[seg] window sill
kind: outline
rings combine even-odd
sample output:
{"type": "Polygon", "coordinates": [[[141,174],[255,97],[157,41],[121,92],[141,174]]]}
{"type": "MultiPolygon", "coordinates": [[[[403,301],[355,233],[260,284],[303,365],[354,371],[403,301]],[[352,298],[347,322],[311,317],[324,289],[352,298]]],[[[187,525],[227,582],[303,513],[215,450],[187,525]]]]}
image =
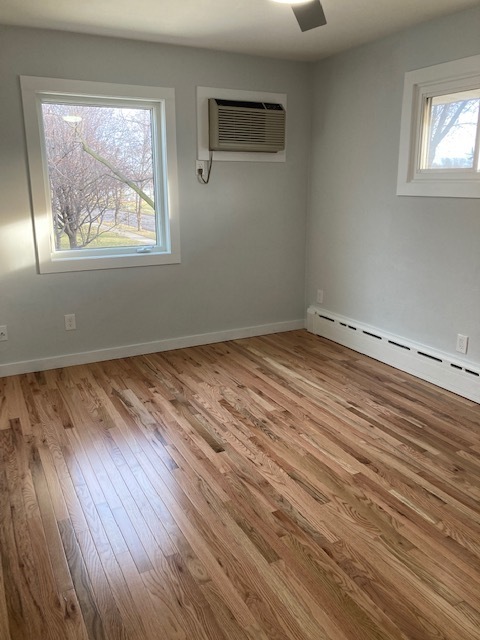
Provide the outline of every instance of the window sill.
{"type": "Polygon", "coordinates": [[[68,257],[64,258],[52,256],[51,260],[40,262],[39,267],[40,274],[62,273],[69,272],[98,270],[120,268],[154,266],[170,264],[178,264],[181,262],[179,253],[158,253],[140,254],[136,253],[119,256],[104,256],[86,257],[80,256],[77,258],[68,257]]]}
{"type": "Polygon", "coordinates": [[[448,178],[442,175],[441,179],[423,178],[416,178],[409,181],[399,182],[397,186],[397,195],[402,196],[439,197],[464,198],[480,198],[480,181],[478,180],[455,178],[448,178]]]}

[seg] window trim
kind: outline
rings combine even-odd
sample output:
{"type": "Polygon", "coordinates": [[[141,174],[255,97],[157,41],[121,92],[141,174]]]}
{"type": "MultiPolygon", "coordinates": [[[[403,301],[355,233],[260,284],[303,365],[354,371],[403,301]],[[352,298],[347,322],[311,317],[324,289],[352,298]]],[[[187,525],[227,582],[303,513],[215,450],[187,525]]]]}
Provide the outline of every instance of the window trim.
{"type": "Polygon", "coordinates": [[[20,76],[23,103],[34,231],[39,274],[52,273],[180,263],[180,256],[175,108],[175,92],[173,88],[138,86],[40,77],[20,76]],[[52,243],[52,221],[50,188],[45,160],[42,111],[42,96],[73,99],[99,101],[118,100],[117,104],[149,104],[157,110],[157,115],[154,119],[155,126],[161,126],[161,135],[156,137],[156,145],[161,152],[157,160],[158,170],[165,173],[160,179],[166,186],[157,190],[162,196],[162,205],[165,210],[165,247],[142,253],[137,252],[137,247],[115,248],[110,251],[102,250],[103,255],[95,255],[96,250],[90,250],[90,255],[80,255],[72,256],[70,252],[56,252],[52,243]]]}
{"type": "Polygon", "coordinates": [[[425,102],[428,97],[459,92],[480,87],[480,55],[470,57],[408,72],[405,75],[401,125],[397,189],[397,195],[448,197],[480,198],[480,171],[469,169],[462,170],[434,169],[420,169],[425,102]]]}

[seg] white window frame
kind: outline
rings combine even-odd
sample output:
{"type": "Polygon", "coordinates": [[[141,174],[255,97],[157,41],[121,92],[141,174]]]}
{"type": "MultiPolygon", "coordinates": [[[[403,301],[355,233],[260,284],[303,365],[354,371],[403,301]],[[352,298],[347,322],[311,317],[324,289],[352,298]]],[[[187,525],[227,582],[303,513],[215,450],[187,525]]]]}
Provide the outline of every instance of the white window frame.
{"type": "Polygon", "coordinates": [[[480,198],[480,171],[473,169],[421,169],[422,142],[425,126],[426,102],[427,98],[480,88],[480,55],[470,57],[405,73],[401,127],[397,191],[397,195],[444,197],[480,198]]]}
{"type": "Polygon", "coordinates": [[[173,88],[164,88],[23,76],[20,78],[22,94],[36,247],[39,273],[50,273],[171,264],[180,263],[180,254],[175,105],[175,92],[173,88]],[[141,252],[143,248],[131,247],[96,249],[85,249],[74,251],[56,251],[53,236],[53,219],[43,131],[42,102],[58,99],[80,103],[97,104],[115,104],[119,106],[145,106],[152,108],[158,172],[162,174],[155,177],[157,185],[163,183],[163,189],[157,186],[157,197],[161,198],[161,212],[156,213],[164,216],[162,223],[166,226],[162,245],[158,244],[141,252]]]}

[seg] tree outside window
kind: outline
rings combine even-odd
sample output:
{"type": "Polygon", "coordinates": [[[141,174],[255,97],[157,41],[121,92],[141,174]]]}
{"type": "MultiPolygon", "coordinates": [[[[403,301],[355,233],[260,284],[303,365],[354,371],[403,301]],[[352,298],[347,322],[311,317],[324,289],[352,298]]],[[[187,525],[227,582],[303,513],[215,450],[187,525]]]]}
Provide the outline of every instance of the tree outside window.
{"type": "Polygon", "coordinates": [[[426,169],[470,169],[474,168],[476,142],[479,116],[480,90],[474,90],[466,92],[458,92],[453,94],[436,96],[427,100],[427,117],[428,126],[424,141],[427,146],[426,169]]]}
{"type": "Polygon", "coordinates": [[[152,139],[152,113],[150,109],[47,102],[42,104],[42,113],[56,250],[155,245],[157,232],[155,213],[154,161],[152,139]]]}

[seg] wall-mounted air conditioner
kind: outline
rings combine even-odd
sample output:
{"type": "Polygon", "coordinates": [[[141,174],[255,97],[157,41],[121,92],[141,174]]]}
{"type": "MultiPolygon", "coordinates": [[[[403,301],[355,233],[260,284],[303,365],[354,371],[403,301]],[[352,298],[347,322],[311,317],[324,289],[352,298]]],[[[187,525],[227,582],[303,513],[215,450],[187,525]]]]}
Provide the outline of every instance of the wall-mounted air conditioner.
{"type": "Polygon", "coordinates": [[[285,149],[285,136],[286,114],[284,107],[277,103],[251,102],[211,98],[209,98],[209,147],[211,151],[266,152],[274,153],[285,149]]]}

